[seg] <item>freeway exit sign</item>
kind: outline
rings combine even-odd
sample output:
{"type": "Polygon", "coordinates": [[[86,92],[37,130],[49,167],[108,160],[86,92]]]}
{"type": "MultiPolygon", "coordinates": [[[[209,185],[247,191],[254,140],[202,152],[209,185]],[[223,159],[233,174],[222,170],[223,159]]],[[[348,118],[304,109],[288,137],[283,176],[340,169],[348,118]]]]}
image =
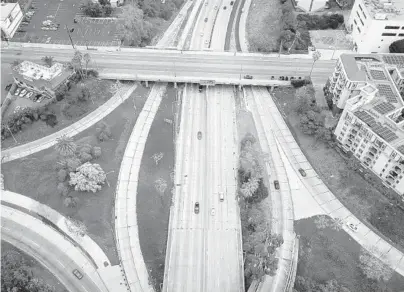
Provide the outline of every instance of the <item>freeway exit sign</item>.
{"type": "Polygon", "coordinates": [[[209,85],[214,86],[215,84],[215,80],[200,80],[200,85],[207,85],[205,86],[209,85]]]}

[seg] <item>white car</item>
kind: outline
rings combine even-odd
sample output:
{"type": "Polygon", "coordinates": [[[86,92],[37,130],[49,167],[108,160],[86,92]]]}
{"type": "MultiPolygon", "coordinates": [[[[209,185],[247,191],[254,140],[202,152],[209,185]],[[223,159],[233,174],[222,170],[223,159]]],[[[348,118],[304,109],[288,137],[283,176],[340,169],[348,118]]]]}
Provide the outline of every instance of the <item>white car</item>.
{"type": "Polygon", "coordinates": [[[349,223],[347,223],[348,228],[350,228],[353,232],[357,232],[358,228],[356,227],[358,226],[352,223],[347,222],[349,223]]]}
{"type": "Polygon", "coordinates": [[[201,31],[200,36],[203,37],[204,33],[202,32],[201,31]]]}
{"type": "Polygon", "coordinates": [[[211,215],[214,216],[215,214],[215,209],[213,207],[211,210],[211,215]]]}

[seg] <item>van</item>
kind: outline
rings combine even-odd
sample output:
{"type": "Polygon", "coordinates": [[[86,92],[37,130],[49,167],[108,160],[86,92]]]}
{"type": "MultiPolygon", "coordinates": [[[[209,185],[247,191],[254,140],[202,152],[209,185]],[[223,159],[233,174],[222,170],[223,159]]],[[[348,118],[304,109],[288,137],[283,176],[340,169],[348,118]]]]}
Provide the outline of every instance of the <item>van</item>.
{"type": "Polygon", "coordinates": [[[223,202],[224,200],[224,193],[222,192],[219,193],[219,198],[220,202],[223,202]]]}

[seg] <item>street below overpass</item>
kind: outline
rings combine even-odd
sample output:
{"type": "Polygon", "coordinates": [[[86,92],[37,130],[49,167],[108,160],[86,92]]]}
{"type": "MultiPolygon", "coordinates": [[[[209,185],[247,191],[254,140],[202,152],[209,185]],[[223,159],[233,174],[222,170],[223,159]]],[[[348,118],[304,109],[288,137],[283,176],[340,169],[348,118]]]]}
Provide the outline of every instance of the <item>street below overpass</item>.
{"type": "MultiPolygon", "coordinates": [[[[309,75],[313,64],[313,60],[305,58],[300,59],[271,57],[259,54],[247,54],[185,51],[157,50],[138,49],[131,51],[120,51],[112,52],[90,51],[91,60],[88,67],[97,69],[102,73],[116,73],[122,76],[129,75],[135,79],[136,75],[158,76],[165,82],[164,77],[170,78],[177,77],[192,77],[203,80],[226,79],[241,80],[252,84],[256,81],[276,79],[280,76],[304,77],[309,75]],[[245,74],[253,76],[253,80],[244,79],[245,74]]],[[[53,56],[55,61],[70,62],[75,51],[69,49],[25,48],[19,49],[2,49],[2,61],[11,63],[16,60],[26,60],[38,62],[45,56],[53,56]]],[[[318,60],[314,64],[311,76],[314,83],[319,84],[324,84],[333,71],[336,61],[326,60],[318,60]]]]}

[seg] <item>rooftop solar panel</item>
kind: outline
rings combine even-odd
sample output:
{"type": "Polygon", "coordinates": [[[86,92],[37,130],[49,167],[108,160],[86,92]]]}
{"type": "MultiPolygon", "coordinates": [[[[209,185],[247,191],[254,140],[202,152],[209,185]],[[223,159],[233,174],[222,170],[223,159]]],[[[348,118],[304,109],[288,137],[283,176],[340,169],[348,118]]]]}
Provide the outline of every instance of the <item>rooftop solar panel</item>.
{"type": "Polygon", "coordinates": [[[385,102],[384,102],[377,104],[373,109],[379,113],[383,115],[388,113],[395,109],[394,105],[390,104],[392,103],[385,102]]]}
{"type": "Polygon", "coordinates": [[[397,150],[403,154],[404,154],[404,145],[402,145],[398,147],[397,146],[397,150]]]}
{"type": "Polygon", "coordinates": [[[396,103],[398,102],[396,94],[393,91],[390,85],[384,84],[377,84],[377,87],[381,96],[385,96],[387,98],[388,102],[392,103],[396,103]]]}
{"type": "Polygon", "coordinates": [[[370,127],[375,133],[388,142],[391,142],[398,138],[398,137],[393,131],[388,128],[383,126],[378,122],[375,121],[375,117],[374,119],[368,112],[364,111],[359,111],[354,114],[360,119],[370,126],[370,127]]]}

